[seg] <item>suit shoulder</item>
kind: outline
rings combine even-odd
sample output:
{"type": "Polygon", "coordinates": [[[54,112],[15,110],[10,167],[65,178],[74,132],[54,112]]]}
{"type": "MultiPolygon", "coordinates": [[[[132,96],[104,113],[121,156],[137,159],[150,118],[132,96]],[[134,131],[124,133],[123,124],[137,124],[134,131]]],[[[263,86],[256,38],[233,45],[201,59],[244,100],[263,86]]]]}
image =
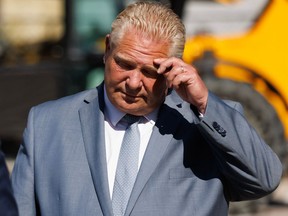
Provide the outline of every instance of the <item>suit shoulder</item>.
{"type": "Polygon", "coordinates": [[[35,112],[42,112],[53,111],[58,112],[58,113],[62,111],[65,112],[68,110],[73,110],[77,109],[78,110],[80,106],[84,103],[85,103],[85,100],[91,100],[91,98],[97,98],[98,95],[96,87],[95,89],[86,90],[75,94],[63,97],[58,99],[45,102],[38,105],[32,108],[35,112]]]}

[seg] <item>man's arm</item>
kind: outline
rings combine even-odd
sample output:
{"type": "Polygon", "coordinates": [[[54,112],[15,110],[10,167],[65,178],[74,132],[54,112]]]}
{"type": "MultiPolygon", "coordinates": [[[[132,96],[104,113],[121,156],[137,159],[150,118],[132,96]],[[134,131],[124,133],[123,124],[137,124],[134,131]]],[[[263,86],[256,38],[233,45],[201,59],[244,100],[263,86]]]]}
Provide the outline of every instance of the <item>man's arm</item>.
{"type": "Polygon", "coordinates": [[[201,120],[198,126],[203,136],[208,142],[217,161],[220,170],[224,177],[223,180],[227,191],[225,191],[231,200],[255,199],[271,193],[278,185],[280,181],[282,173],[282,166],[277,156],[256,132],[254,128],[249,125],[245,118],[241,113],[242,108],[238,103],[234,103],[231,107],[209,92],[206,86],[195,68],[191,65],[186,64],[182,59],[173,57],[167,58],[154,59],[154,63],[159,66],[157,72],[166,78],[167,87],[174,89],[181,98],[195,108],[198,118],[201,112],[202,115],[201,120]]]}
{"type": "Polygon", "coordinates": [[[33,135],[34,130],[33,129],[34,125],[33,124],[33,108],[30,112],[28,119],[28,125],[24,132],[23,141],[20,147],[14,166],[12,173],[12,185],[14,193],[19,210],[20,215],[31,216],[36,215],[35,199],[34,182],[34,171],[33,148],[34,144],[33,135]]]}
{"type": "Polygon", "coordinates": [[[207,140],[218,163],[219,168],[224,176],[224,180],[228,189],[227,192],[231,200],[235,200],[254,199],[262,197],[270,193],[275,190],[280,182],[282,174],[282,166],[277,156],[250,125],[242,114],[242,106],[238,103],[231,102],[229,106],[217,97],[210,93],[205,114],[202,118],[198,126],[205,139],[207,140]]]}
{"type": "Polygon", "coordinates": [[[271,193],[278,185],[280,181],[282,173],[282,166],[277,156],[250,125],[241,113],[242,108],[239,104],[235,103],[231,107],[209,92],[205,84],[194,67],[185,63],[182,59],[172,57],[170,58],[155,59],[154,63],[159,66],[157,72],[166,78],[167,87],[174,89],[181,98],[195,108],[199,114],[202,114],[201,120],[198,126],[203,136],[208,142],[218,163],[219,169],[224,176],[223,180],[228,191],[226,191],[232,200],[255,199],[271,193]]]}

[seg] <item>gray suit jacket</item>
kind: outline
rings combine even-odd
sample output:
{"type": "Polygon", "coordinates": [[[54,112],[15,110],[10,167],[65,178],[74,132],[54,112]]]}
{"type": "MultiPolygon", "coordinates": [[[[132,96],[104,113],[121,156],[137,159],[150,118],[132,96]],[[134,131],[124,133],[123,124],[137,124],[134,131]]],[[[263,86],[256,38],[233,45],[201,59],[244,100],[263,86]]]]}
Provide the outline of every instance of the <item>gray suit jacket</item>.
{"type": "MultiPolygon", "coordinates": [[[[259,198],[273,191],[279,183],[282,172],[282,166],[277,157],[251,127],[239,111],[242,107],[237,103],[229,102],[229,106],[210,92],[205,118],[199,119],[190,105],[180,99],[173,91],[162,106],[140,168],[136,182],[129,201],[125,215],[138,216],[219,216],[228,214],[229,201],[243,200],[259,198]]],[[[12,184],[21,215],[30,216],[36,215],[51,216],[93,216],[112,216],[112,208],[109,192],[105,151],[103,101],[103,85],[96,89],[87,91],[37,106],[31,109],[27,127],[24,133],[24,140],[20,148],[15,164],[12,176],[12,184]]]]}

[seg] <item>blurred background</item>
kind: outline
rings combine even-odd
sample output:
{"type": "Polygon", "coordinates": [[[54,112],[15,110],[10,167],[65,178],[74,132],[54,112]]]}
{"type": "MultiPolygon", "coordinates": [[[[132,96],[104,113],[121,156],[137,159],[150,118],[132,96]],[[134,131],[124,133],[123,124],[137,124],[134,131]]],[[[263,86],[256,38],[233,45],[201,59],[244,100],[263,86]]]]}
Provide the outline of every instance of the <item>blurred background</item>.
{"type": "MultiPolygon", "coordinates": [[[[232,204],[230,215],[288,215],[288,198],[287,161],[288,119],[288,0],[164,0],[160,1],[174,10],[182,19],[187,29],[187,40],[183,58],[187,63],[195,65],[210,90],[224,99],[229,99],[241,102],[244,107],[246,116],[250,122],[279,156],[284,166],[284,176],[279,188],[270,196],[258,201],[232,204]]],[[[103,68],[104,38],[109,31],[111,23],[115,17],[125,6],[134,1],[108,0],[0,0],[0,146],[6,156],[9,169],[12,170],[15,157],[20,144],[28,113],[31,107],[42,102],[55,99],[87,89],[94,87],[103,81],[103,68]]]]}

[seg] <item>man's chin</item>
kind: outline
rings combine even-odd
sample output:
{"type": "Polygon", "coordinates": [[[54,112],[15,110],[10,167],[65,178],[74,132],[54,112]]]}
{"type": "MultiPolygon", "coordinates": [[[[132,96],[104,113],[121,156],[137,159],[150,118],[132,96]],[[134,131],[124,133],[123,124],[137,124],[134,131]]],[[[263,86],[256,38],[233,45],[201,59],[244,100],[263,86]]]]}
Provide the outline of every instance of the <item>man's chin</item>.
{"type": "Polygon", "coordinates": [[[145,110],[145,106],[143,104],[131,103],[126,102],[126,104],[122,104],[122,105],[123,106],[119,107],[122,112],[128,113],[134,115],[144,115],[146,114],[145,110]]]}

